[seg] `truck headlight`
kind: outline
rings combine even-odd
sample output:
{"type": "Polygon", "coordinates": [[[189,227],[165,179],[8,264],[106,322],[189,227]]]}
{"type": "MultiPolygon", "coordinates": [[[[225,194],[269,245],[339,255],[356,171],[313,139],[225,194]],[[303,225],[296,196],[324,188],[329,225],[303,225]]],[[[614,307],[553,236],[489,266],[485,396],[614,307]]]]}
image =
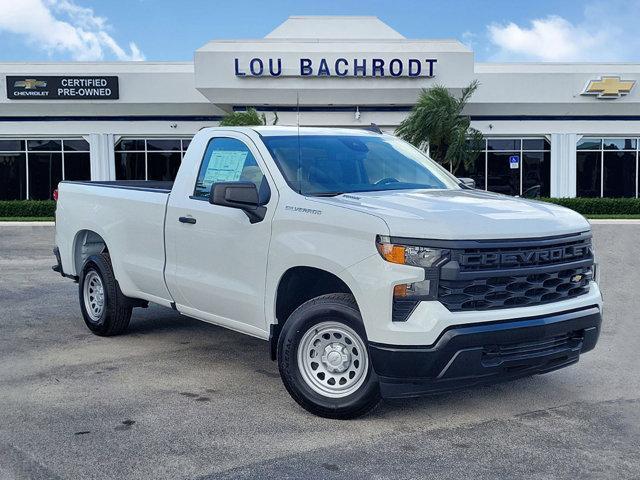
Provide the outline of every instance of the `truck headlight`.
{"type": "Polygon", "coordinates": [[[429,247],[392,243],[388,236],[377,236],[376,245],[381,257],[388,262],[424,268],[425,274],[425,279],[421,281],[412,283],[395,285],[393,289],[394,310],[393,321],[405,321],[411,311],[409,304],[417,305],[418,302],[425,300],[432,300],[437,297],[438,283],[440,266],[448,261],[449,250],[429,247]],[[400,311],[406,311],[407,315],[399,315],[400,311]],[[401,308],[402,304],[406,306],[401,308]]]}
{"type": "Polygon", "coordinates": [[[376,240],[376,245],[379,252],[382,257],[389,262],[426,268],[430,268],[437,264],[444,256],[445,250],[428,247],[416,246],[397,244],[393,244],[388,236],[378,236],[376,240]]]}

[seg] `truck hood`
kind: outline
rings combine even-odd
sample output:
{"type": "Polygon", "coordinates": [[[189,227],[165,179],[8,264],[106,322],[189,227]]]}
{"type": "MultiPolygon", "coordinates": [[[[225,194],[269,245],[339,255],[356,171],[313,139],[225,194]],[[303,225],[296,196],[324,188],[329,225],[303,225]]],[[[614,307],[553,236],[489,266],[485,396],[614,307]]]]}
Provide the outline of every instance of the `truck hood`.
{"type": "Polygon", "coordinates": [[[591,229],[584,217],[569,209],[544,202],[523,199],[477,190],[397,190],[395,191],[352,193],[321,199],[328,203],[371,214],[379,217],[386,222],[392,236],[437,239],[470,239],[531,238],[574,233],[591,229]]]}

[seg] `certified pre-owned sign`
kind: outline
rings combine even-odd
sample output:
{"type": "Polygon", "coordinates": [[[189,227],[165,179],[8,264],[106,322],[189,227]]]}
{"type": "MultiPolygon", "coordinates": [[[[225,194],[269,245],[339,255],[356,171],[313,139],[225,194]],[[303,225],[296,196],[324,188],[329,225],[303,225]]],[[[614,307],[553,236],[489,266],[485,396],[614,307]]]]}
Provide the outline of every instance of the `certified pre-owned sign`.
{"type": "Polygon", "coordinates": [[[99,99],[114,100],[119,98],[118,77],[114,76],[6,76],[7,98],[18,100],[95,100],[99,99]]]}

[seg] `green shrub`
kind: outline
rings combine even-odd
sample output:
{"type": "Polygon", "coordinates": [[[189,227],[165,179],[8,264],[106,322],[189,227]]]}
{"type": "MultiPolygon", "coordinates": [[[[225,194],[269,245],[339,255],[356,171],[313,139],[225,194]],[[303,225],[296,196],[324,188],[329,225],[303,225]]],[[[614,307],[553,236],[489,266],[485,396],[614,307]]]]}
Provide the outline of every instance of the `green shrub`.
{"type": "Polygon", "coordinates": [[[13,200],[11,201],[0,201],[0,217],[53,217],[55,210],[55,202],[51,200],[13,200]]]}
{"type": "MultiPolygon", "coordinates": [[[[560,205],[571,209],[583,215],[640,215],[640,199],[630,198],[544,198],[540,200],[560,205]]],[[[53,217],[55,210],[55,202],[51,200],[16,200],[14,201],[0,201],[0,217],[53,217]]]]}
{"type": "Polygon", "coordinates": [[[636,215],[640,214],[640,199],[632,198],[543,198],[541,200],[563,206],[571,209],[581,214],[586,215],[598,214],[599,215],[636,215]]]}

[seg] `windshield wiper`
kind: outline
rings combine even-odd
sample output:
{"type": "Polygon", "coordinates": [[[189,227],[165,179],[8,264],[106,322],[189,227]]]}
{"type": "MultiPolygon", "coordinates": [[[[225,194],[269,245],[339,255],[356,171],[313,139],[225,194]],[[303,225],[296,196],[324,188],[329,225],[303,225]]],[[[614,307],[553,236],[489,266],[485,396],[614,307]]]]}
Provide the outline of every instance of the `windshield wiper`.
{"type": "Polygon", "coordinates": [[[346,192],[314,192],[310,193],[306,194],[310,196],[323,197],[332,197],[344,194],[346,192]]]}

